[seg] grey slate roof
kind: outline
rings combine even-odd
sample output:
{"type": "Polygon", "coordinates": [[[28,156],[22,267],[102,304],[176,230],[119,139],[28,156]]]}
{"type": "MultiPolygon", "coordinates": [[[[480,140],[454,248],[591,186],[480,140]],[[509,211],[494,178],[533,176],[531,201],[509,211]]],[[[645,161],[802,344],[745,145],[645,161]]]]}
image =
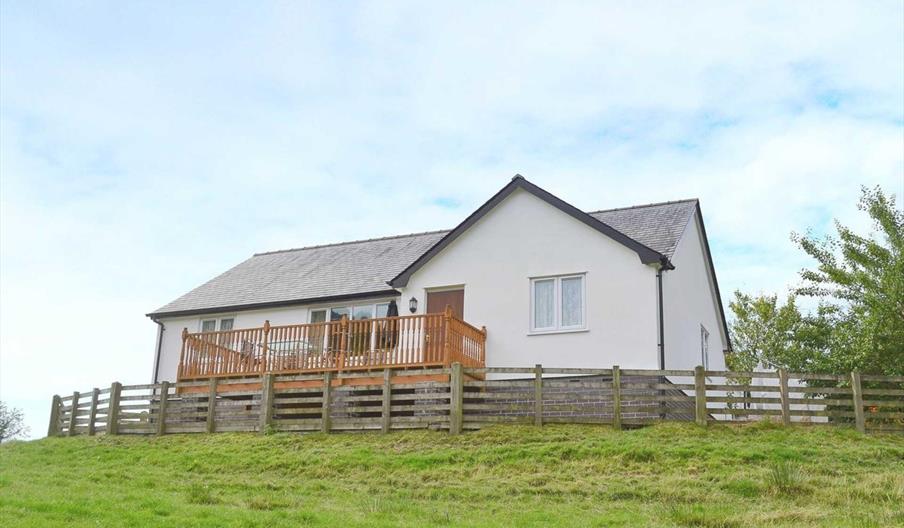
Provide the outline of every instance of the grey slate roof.
{"type": "Polygon", "coordinates": [[[671,258],[685,228],[695,211],[698,200],[694,199],[682,200],[591,212],[589,214],[626,235],[667,257],[671,258]]]}
{"type": "MultiPolygon", "coordinates": [[[[262,306],[308,302],[320,299],[359,296],[392,292],[387,282],[400,273],[450,231],[429,232],[271,252],[257,254],[148,315],[155,316],[224,311],[257,305],[262,306]]],[[[635,240],[658,252],[670,257],[695,209],[697,200],[684,200],[593,212],[589,214],[635,240]]]]}

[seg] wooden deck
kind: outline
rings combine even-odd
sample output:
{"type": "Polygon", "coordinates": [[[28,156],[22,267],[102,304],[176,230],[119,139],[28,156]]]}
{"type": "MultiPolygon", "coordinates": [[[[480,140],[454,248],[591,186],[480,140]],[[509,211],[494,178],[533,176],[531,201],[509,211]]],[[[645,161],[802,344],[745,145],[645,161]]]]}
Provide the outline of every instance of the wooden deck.
{"type": "MultiPolygon", "coordinates": [[[[339,321],[271,327],[268,320],[262,327],[216,332],[190,333],[183,329],[183,342],[177,376],[178,381],[194,381],[215,378],[232,378],[268,374],[334,373],[407,369],[446,368],[457,362],[468,368],[485,367],[486,328],[479,329],[459,319],[448,309],[443,313],[356,320],[344,318],[339,321]]],[[[384,375],[375,371],[375,377],[384,375]]]]}

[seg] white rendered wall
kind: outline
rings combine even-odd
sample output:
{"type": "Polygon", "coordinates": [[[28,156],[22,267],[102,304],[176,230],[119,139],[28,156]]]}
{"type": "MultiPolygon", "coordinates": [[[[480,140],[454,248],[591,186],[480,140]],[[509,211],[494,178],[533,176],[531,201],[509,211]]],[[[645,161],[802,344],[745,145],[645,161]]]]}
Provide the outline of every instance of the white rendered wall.
{"type": "Polygon", "coordinates": [[[680,240],[672,259],[675,269],[663,273],[663,291],[666,369],[691,369],[701,364],[701,345],[700,326],[704,326],[709,331],[709,370],[725,370],[723,349],[727,348],[727,341],[719,314],[714,285],[709,274],[704,245],[696,213],[680,240]]]}
{"type": "Polygon", "coordinates": [[[655,269],[641,263],[636,253],[525,191],[518,189],[413,275],[401,295],[403,306],[412,295],[418,299],[421,313],[425,308],[426,289],[464,285],[464,319],[472,325],[488,327],[487,366],[523,367],[538,364],[551,367],[586,367],[607,368],[617,364],[625,368],[657,368],[657,318],[655,269]],[[587,331],[530,336],[530,277],[575,273],[586,273],[587,331]]]}

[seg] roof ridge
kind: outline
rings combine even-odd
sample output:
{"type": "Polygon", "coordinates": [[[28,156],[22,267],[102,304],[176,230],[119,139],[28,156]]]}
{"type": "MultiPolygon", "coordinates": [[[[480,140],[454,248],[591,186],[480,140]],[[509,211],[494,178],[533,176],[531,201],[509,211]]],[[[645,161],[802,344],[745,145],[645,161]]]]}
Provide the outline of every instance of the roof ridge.
{"type": "Polygon", "coordinates": [[[699,202],[699,198],[688,198],[686,199],[672,200],[660,202],[656,202],[645,204],[604,209],[593,211],[588,211],[587,214],[592,214],[618,211],[651,207],[688,202],[699,202]]]}
{"type": "Polygon", "coordinates": [[[275,254],[314,249],[342,246],[362,243],[379,241],[396,239],[410,237],[420,236],[432,234],[445,233],[451,230],[447,229],[421,232],[364,239],[315,245],[254,253],[253,257],[275,254]]]}

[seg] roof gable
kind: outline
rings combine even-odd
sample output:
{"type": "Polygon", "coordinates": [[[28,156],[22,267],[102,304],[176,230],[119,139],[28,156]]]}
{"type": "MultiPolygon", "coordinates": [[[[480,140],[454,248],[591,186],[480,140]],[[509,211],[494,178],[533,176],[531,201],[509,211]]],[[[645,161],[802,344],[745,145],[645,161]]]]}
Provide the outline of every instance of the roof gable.
{"type": "Polygon", "coordinates": [[[528,181],[520,175],[516,175],[510,182],[480,207],[389,282],[392,287],[405,286],[412,275],[517,189],[522,189],[617,242],[636,252],[642,263],[647,264],[663,261],[666,257],[662,254],[615,229],[603,221],[571,205],[528,181]]]}

